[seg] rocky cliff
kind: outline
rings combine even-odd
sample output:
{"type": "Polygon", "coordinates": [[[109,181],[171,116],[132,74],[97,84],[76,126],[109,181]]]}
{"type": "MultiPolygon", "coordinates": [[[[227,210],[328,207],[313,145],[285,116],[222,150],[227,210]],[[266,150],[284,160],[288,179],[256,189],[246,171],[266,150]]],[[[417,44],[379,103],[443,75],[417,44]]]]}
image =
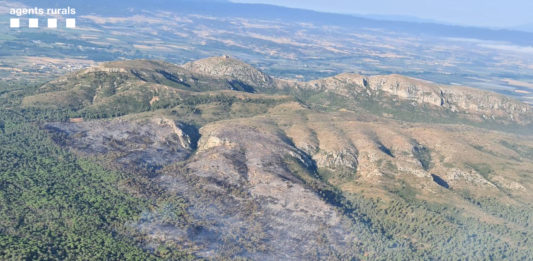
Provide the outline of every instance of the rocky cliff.
{"type": "Polygon", "coordinates": [[[212,57],[191,62],[183,65],[183,68],[193,72],[210,76],[221,77],[229,79],[231,81],[239,81],[247,85],[268,88],[273,86],[274,82],[273,78],[254,67],[234,58],[225,55],[220,57],[212,57]]]}
{"type": "Polygon", "coordinates": [[[384,99],[397,99],[409,102],[414,102],[419,105],[428,105],[433,108],[447,110],[451,112],[455,112],[479,116],[484,119],[502,119],[527,124],[531,123],[533,115],[531,106],[510,98],[503,95],[466,87],[440,85],[425,81],[399,75],[369,76],[365,76],[353,74],[343,74],[332,77],[300,84],[301,88],[306,88],[337,93],[349,97],[356,95],[361,95],[380,100],[384,99]]]}

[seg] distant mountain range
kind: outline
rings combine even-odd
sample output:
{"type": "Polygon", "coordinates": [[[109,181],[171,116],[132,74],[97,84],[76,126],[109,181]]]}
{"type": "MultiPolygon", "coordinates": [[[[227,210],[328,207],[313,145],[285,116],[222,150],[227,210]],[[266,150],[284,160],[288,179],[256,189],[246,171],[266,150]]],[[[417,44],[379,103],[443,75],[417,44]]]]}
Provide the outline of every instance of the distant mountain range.
{"type": "Polygon", "coordinates": [[[526,24],[514,27],[514,28],[511,29],[516,30],[517,30],[529,32],[533,33],[533,23],[529,23],[531,24],[526,24]]]}
{"type": "MultiPolygon", "coordinates": [[[[474,27],[447,25],[414,20],[409,22],[405,17],[399,21],[393,21],[395,17],[375,17],[369,18],[351,15],[327,13],[262,4],[247,4],[208,0],[202,1],[178,0],[153,0],[115,1],[97,0],[91,1],[73,0],[68,1],[68,5],[77,7],[81,15],[90,14],[120,16],[126,16],[138,13],[154,11],[167,11],[179,13],[194,13],[220,17],[238,17],[270,20],[281,19],[285,21],[302,22],[310,22],[318,24],[350,27],[354,29],[367,27],[382,28],[399,32],[430,35],[444,37],[472,38],[484,40],[505,41],[520,45],[530,45],[533,41],[533,33],[506,29],[498,30],[474,27]]],[[[22,2],[30,6],[41,6],[64,7],[65,2],[50,0],[27,0],[22,2]]]]}
{"type": "Polygon", "coordinates": [[[377,20],[394,21],[408,22],[421,23],[445,24],[450,24],[448,23],[447,23],[431,19],[422,18],[414,16],[402,15],[393,15],[371,14],[353,14],[354,16],[377,20]]]}

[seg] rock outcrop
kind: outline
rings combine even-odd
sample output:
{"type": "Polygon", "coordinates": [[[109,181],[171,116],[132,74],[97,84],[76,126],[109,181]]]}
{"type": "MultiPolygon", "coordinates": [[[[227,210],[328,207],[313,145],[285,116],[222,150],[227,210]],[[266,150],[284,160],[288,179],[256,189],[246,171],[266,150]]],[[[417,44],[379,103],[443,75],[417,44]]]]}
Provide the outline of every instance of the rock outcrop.
{"type": "Polygon", "coordinates": [[[415,103],[421,105],[428,105],[437,109],[442,109],[453,112],[476,115],[484,119],[494,119],[498,118],[513,122],[517,122],[523,124],[530,124],[533,120],[533,111],[530,105],[518,101],[502,95],[485,91],[465,87],[440,85],[421,80],[398,75],[391,75],[365,76],[354,74],[341,74],[333,77],[317,80],[301,84],[302,88],[306,88],[331,92],[350,97],[354,95],[362,95],[367,96],[371,99],[397,99],[415,103]]]}
{"type": "Polygon", "coordinates": [[[239,60],[230,57],[226,55],[219,57],[212,57],[187,63],[182,67],[192,72],[210,76],[226,78],[232,81],[238,81],[251,86],[255,86],[263,88],[271,88],[275,85],[273,79],[268,75],[262,72],[256,68],[239,60]]]}

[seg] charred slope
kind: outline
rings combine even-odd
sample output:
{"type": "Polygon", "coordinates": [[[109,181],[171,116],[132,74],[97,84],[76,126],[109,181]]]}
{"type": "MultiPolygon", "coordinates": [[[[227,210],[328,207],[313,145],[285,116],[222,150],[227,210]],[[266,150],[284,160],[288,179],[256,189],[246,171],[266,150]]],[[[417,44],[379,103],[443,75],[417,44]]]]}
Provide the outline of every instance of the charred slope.
{"type": "Polygon", "coordinates": [[[138,175],[149,175],[154,187],[163,188],[161,197],[180,197],[188,203],[186,224],[167,218],[164,209],[146,210],[142,217],[130,225],[139,232],[147,236],[152,242],[163,243],[173,242],[194,247],[196,256],[212,259],[245,257],[257,260],[291,260],[335,258],[345,259],[363,254],[357,245],[367,244],[362,239],[385,243],[385,237],[379,233],[373,234],[374,227],[366,220],[360,217],[344,215],[342,202],[336,202],[334,188],[317,178],[315,163],[311,157],[287,142],[286,138],[242,124],[230,124],[216,123],[202,127],[200,131],[201,137],[196,145],[192,144],[194,133],[186,132],[179,124],[163,117],[141,120],[126,121],[121,119],[75,123],[56,123],[47,125],[48,130],[54,134],[64,145],[85,156],[102,156],[120,165],[119,169],[132,171],[138,175]]]}

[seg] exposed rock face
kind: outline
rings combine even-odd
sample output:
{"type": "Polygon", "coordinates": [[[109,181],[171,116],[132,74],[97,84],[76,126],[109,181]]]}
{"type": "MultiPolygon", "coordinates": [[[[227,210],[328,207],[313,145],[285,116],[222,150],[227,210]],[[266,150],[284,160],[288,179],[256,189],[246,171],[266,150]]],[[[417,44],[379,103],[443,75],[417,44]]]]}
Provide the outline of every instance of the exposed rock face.
{"type": "Polygon", "coordinates": [[[349,149],[344,149],[337,151],[329,152],[325,151],[321,151],[314,156],[314,158],[317,162],[317,166],[325,168],[332,170],[341,170],[342,168],[346,168],[351,169],[354,173],[357,169],[357,161],[358,163],[357,156],[358,152],[354,147],[349,149]]]}
{"type": "Polygon", "coordinates": [[[223,56],[221,57],[212,57],[191,62],[183,65],[184,68],[193,72],[211,76],[227,78],[231,80],[236,80],[251,86],[266,87],[273,87],[274,80],[271,77],[250,65],[228,56],[223,56]]]}
{"type": "Polygon", "coordinates": [[[528,124],[532,122],[533,113],[530,105],[520,102],[499,94],[464,87],[439,85],[429,82],[398,75],[370,76],[364,76],[353,74],[341,74],[341,75],[309,82],[302,84],[302,88],[308,88],[334,92],[346,96],[351,97],[354,93],[358,95],[366,95],[376,98],[383,96],[394,98],[395,97],[407,101],[413,101],[419,104],[425,104],[455,112],[478,115],[486,119],[503,118],[507,120],[528,124]]]}
{"type": "Polygon", "coordinates": [[[461,182],[461,181],[470,183],[470,184],[478,186],[487,186],[492,188],[496,188],[496,186],[489,181],[488,181],[478,173],[476,171],[472,170],[466,171],[467,170],[462,170],[455,168],[454,168],[449,171],[447,176],[446,178],[453,183],[457,182],[461,182]]]}

